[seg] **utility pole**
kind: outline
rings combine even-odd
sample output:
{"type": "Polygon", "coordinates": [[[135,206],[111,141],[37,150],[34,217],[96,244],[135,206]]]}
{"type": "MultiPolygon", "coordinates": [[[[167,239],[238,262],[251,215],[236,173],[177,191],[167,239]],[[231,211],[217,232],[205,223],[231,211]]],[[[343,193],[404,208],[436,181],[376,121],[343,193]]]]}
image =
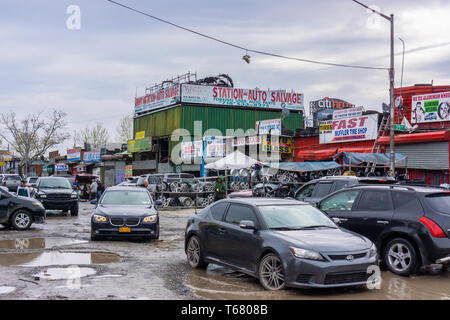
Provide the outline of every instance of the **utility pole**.
{"type": "Polygon", "coordinates": [[[390,101],[390,170],[389,174],[392,178],[395,174],[395,143],[394,120],[394,82],[395,78],[394,57],[394,15],[392,14],[388,16],[356,0],[352,0],[356,3],[375,13],[384,18],[390,22],[390,62],[389,75],[390,87],[389,91],[390,101]]]}

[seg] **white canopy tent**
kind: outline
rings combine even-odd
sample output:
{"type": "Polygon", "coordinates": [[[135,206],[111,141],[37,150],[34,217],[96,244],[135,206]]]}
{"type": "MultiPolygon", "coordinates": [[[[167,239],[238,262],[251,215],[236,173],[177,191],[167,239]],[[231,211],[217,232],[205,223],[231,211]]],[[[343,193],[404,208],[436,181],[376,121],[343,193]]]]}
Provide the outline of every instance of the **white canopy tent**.
{"type": "Polygon", "coordinates": [[[212,163],[205,165],[205,169],[216,170],[225,170],[238,169],[249,168],[258,162],[257,160],[253,159],[238,151],[234,151],[236,152],[231,153],[224,158],[212,163]]]}

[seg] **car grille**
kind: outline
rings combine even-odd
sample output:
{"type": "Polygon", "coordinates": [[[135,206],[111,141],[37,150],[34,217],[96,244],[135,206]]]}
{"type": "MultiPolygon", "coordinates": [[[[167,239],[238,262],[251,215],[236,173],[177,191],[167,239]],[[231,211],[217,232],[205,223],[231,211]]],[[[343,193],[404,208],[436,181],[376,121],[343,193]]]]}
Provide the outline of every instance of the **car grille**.
{"type": "Polygon", "coordinates": [[[110,221],[111,225],[116,226],[121,226],[125,225],[130,226],[135,226],[139,225],[140,221],[140,219],[135,217],[121,218],[123,217],[116,217],[114,218],[110,218],[110,221]]]}
{"type": "Polygon", "coordinates": [[[126,225],[129,226],[137,226],[139,224],[140,220],[139,218],[127,218],[126,221],[126,225]]]}
{"type": "Polygon", "coordinates": [[[367,272],[363,271],[358,272],[336,273],[331,273],[327,274],[325,280],[325,284],[341,284],[350,283],[363,282],[367,281],[368,277],[370,276],[367,272]]]}
{"type": "Polygon", "coordinates": [[[353,254],[335,255],[327,255],[333,260],[346,260],[349,255],[353,256],[353,259],[356,259],[365,257],[368,254],[366,253],[359,253],[357,254],[353,254]]]}
{"type": "Polygon", "coordinates": [[[71,199],[71,195],[67,194],[47,194],[47,199],[52,200],[69,200],[71,199]]]}
{"type": "Polygon", "coordinates": [[[110,218],[110,221],[111,225],[116,226],[123,226],[124,222],[123,218],[110,218]]]}

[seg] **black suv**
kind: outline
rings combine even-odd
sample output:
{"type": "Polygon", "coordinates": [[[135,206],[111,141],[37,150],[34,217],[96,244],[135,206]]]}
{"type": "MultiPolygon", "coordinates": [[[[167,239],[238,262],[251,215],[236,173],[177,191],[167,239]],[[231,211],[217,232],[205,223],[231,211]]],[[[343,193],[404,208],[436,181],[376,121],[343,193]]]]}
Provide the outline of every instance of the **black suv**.
{"type": "Polygon", "coordinates": [[[42,204],[34,199],[25,197],[18,196],[7,191],[8,188],[0,187],[0,224],[9,229],[12,227],[17,230],[26,230],[34,223],[44,223],[45,217],[45,210],[42,204]]]}
{"type": "Polygon", "coordinates": [[[33,197],[41,201],[45,208],[46,209],[61,210],[64,212],[70,211],[72,216],[78,216],[78,195],[67,178],[61,177],[40,177],[37,182],[36,188],[33,191],[33,197]]]}
{"type": "Polygon", "coordinates": [[[434,263],[446,265],[450,262],[450,192],[439,188],[392,185],[362,185],[344,189],[330,195],[316,205],[342,227],[367,237],[375,243],[380,253],[380,257],[389,270],[400,275],[408,275],[415,272],[421,267],[426,267],[434,263]]]}
{"type": "Polygon", "coordinates": [[[392,184],[397,182],[394,178],[388,177],[367,177],[345,176],[328,176],[312,180],[300,187],[294,194],[294,198],[300,201],[310,202],[315,204],[328,195],[334,192],[347,187],[362,184],[392,184]]]}

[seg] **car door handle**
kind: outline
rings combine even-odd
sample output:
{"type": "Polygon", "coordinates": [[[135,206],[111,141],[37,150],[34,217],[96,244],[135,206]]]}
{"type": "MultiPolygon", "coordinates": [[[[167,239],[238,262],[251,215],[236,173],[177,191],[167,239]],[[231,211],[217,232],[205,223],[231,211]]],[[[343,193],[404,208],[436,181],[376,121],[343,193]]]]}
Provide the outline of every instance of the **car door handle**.
{"type": "Polygon", "coordinates": [[[340,223],[341,222],[345,222],[349,220],[346,218],[339,218],[340,223]]]}
{"type": "Polygon", "coordinates": [[[377,220],[377,223],[380,224],[388,224],[389,222],[390,221],[382,220],[377,220]]]}

